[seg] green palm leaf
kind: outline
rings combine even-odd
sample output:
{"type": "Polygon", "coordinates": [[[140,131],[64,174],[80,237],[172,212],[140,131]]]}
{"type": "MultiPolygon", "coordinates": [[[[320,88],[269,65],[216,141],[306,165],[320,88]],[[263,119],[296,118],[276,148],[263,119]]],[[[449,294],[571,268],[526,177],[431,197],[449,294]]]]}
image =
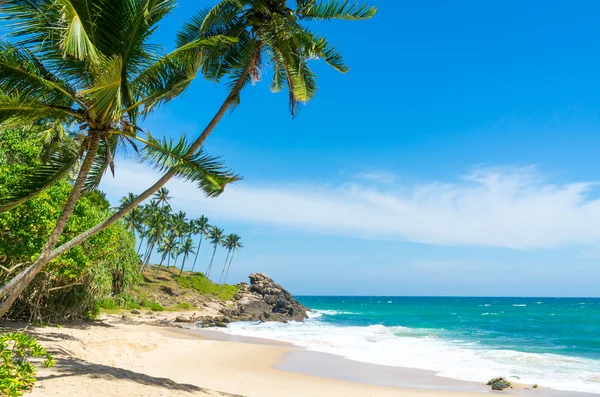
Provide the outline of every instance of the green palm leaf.
{"type": "Polygon", "coordinates": [[[7,126],[16,126],[18,127],[31,124],[43,120],[51,120],[68,123],[81,117],[79,113],[73,109],[53,106],[22,96],[17,93],[11,95],[0,93],[0,124],[7,126]]]}
{"type": "MultiPolygon", "coordinates": [[[[92,21],[81,18],[74,4],[80,4],[87,5],[87,2],[64,0],[55,1],[61,6],[61,10],[66,25],[61,33],[61,46],[64,56],[68,55],[80,60],[85,60],[94,63],[98,63],[101,59],[98,51],[93,43],[90,39],[87,29],[91,26],[92,21]]],[[[91,17],[89,11],[86,16],[91,17]]],[[[84,8],[87,12],[89,9],[84,8]]]]}
{"type": "Polygon", "coordinates": [[[317,3],[313,1],[305,1],[301,2],[303,6],[298,8],[298,14],[304,19],[311,20],[324,19],[328,20],[332,19],[355,20],[362,20],[371,18],[376,14],[377,8],[363,4],[362,5],[350,0],[330,0],[326,2],[317,3]]]}
{"type": "Polygon", "coordinates": [[[24,97],[31,97],[36,98],[46,103],[66,107],[77,101],[74,88],[61,81],[44,67],[42,63],[37,59],[33,53],[25,48],[18,48],[9,43],[9,42],[0,42],[0,91],[6,94],[12,94],[17,93],[24,97]]]}
{"type": "Polygon", "coordinates": [[[0,200],[0,212],[8,211],[35,196],[53,185],[68,174],[72,170],[76,164],[80,154],[76,146],[72,144],[66,144],[61,146],[60,150],[54,151],[46,163],[34,168],[31,172],[25,175],[22,181],[15,187],[4,193],[0,200]]]}
{"type": "Polygon", "coordinates": [[[202,51],[223,48],[233,44],[238,40],[222,36],[215,36],[204,39],[198,39],[186,44],[157,61],[142,72],[130,84],[132,93],[137,102],[128,107],[125,111],[143,106],[143,112],[148,113],[159,105],[167,102],[183,93],[196,76],[202,61],[202,51]]]}
{"type": "Polygon", "coordinates": [[[91,113],[98,119],[102,121],[117,119],[121,113],[122,106],[121,95],[121,81],[122,58],[115,56],[104,64],[105,71],[98,79],[92,87],[81,92],[85,97],[91,113]]]}
{"type": "Polygon", "coordinates": [[[182,136],[177,142],[164,137],[157,139],[148,134],[147,139],[135,138],[145,143],[143,162],[149,162],[156,169],[162,172],[173,169],[176,170],[176,174],[179,178],[196,183],[199,188],[203,190],[208,197],[215,197],[221,194],[227,184],[240,180],[241,178],[227,169],[219,162],[219,158],[207,155],[202,149],[190,155],[190,150],[191,144],[182,136]]]}

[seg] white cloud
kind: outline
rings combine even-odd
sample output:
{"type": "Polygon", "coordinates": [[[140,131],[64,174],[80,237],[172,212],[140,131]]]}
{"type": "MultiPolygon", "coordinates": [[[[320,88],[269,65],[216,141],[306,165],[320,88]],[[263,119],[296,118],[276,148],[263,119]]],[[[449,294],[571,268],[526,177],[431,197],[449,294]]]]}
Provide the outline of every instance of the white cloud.
{"type": "MultiPolygon", "coordinates": [[[[531,167],[512,169],[480,169],[468,173],[453,183],[432,182],[413,185],[372,185],[353,182],[338,186],[314,184],[282,183],[259,187],[246,180],[230,187],[217,199],[205,199],[193,185],[177,181],[171,182],[168,186],[176,200],[174,205],[194,215],[204,213],[210,217],[306,231],[363,238],[394,239],[428,244],[490,246],[526,249],[571,246],[592,247],[600,243],[600,200],[590,197],[594,183],[549,184],[531,167]]],[[[121,163],[115,179],[107,175],[101,187],[114,199],[131,191],[139,193],[157,178],[152,171],[138,164],[121,163]]]]}

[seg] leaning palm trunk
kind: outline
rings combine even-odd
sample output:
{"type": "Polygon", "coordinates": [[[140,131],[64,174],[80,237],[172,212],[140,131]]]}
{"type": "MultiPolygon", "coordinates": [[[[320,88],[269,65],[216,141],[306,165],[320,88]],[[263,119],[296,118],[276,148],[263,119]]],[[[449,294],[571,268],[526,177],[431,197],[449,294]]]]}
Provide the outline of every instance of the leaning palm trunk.
{"type": "Polygon", "coordinates": [[[146,251],[144,259],[142,262],[142,272],[148,267],[151,257],[151,255],[156,244],[155,240],[151,242],[149,241],[148,240],[149,246],[146,251]]]}
{"type": "Polygon", "coordinates": [[[219,280],[219,284],[223,283],[222,282],[223,277],[226,269],[229,257],[231,253],[231,249],[229,249],[227,253],[226,259],[224,263],[223,269],[219,280]]]}
{"type": "Polygon", "coordinates": [[[0,317],[6,313],[17,298],[39,272],[45,264],[55,258],[51,252],[62,233],[80,197],[87,177],[89,173],[99,147],[100,137],[96,133],[90,140],[86,155],[67,201],[46,244],[37,260],[26,269],[22,271],[1,288],[0,293],[0,317]]]}
{"type": "Polygon", "coordinates": [[[157,268],[156,274],[155,275],[155,279],[157,278],[159,271],[161,268],[165,258],[166,258],[167,253],[164,253],[162,256],[161,260],[157,268]]]}
{"type": "Polygon", "coordinates": [[[191,274],[193,274],[195,267],[198,256],[202,241],[202,233],[200,236],[199,244],[197,250],[195,254],[195,257],[191,271],[191,274]]]}
{"type": "Polygon", "coordinates": [[[235,251],[235,249],[232,253],[231,257],[229,261],[229,263],[227,267],[227,272],[226,270],[225,276],[223,280],[223,284],[225,284],[228,274],[230,269],[231,263],[232,262],[235,251]]]}
{"type": "Polygon", "coordinates": [[[139,253],[144,239],[144,236],[142,235],[140,235],[140,242],[137,249],[137,253],[139,257],[139,253]]]}
{"type": "MultiPolygon", "coordinates": [[[[5,315],[17,298],[42,268],[49,262],[74,247],[82,243],[90,237],[112,225],[157,191],[177,174],[178,168],[172,168],[156,182],[128,204],[104,221],[89,229],[57,248],[53,249],[67,222],[81,193],[82,188],[98,149],[99,138],[93,138],[80,173],[61,216],[46,246],[36,261],[0,288],[0,316],[5,315]]],[[[260,55],[261,48],[257,47],[254,54],[250,59],[236,83],[215,115],[197,139],[191,146],[188,152],[189,157],[197,152],[231,106],[235,104],[247,78],[260,55]]]]}
{"type": "Polygon", "coordinates": [[[216,251],[217,247],[217,246],[215,243],[213,253],[207,270],[206,277],[209,278],[211,270],[212,270],[212,266],[216,251]]]}
{"type": "Polygon", "coordinates": [[[181,278],[184,268],[187,257],[187,255],[184,255],[180,271],[180,275],[179,275],[181,278]]]}

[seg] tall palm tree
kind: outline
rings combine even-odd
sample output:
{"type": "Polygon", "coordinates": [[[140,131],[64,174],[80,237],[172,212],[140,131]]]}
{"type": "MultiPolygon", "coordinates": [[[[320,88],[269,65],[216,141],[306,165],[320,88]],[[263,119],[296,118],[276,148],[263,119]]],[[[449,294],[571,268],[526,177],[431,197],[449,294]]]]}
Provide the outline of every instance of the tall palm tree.
{"type": "Polygon", "coordinates": [[[173,198],[169,195],[169,190],[163,187],[162,187],[153,195],[154,199],[163,207],[170,202],[168,201],[173,198]]]}
{"type": "Polygon", "coordinates": [[[142,262],[142,272],[149,265],[153,250],[171,227],[170,214],[172,208],[168,205],[154,210],[148,214],[147,223],[148,228],[146,232],[148,236],[146,253],[142,262]]]}
{"type": "Polygon", "coordinates": [[[177,249],[176,244],[177,246],[176,239],[172,234],[173,233],[168,233],[162,240],[157,251],[162,254],[161,256],[161,260],[156,270],[154,278],[157,279],[159,272],[166,257],[168,257],[170,264],[170,259],[174,256],[177,249]]]}
{"type": "Polygon", "coordinates": [[[136,197],[134,193],[130,192],[127,194],[128,195],[121,198],[119,207],[116,208],[119,209],[120,209],[124,207],[133,201],[136,197]]]}
{"type": "Polygon", "coordinates": [[[138,232],[140,236],[140,240],[137,251],[138,256],[144,240],[148,235],[148,223],[153,213],[159,210],[158,203],[153,199],[149,204],[142,206],[142,223],[138,232]]]}
{"type": "MultiPolygon", "coordinates": [[[[186,218],[187,214],[183,211],[179,211],[179,212],[173,215],[171,219],[171,228],[173,232],[178,238],[178,244],[181,245],[184,239],[187,235],[189,231],[189,225],[186,218]]],[[[178,252],[175,258],[174,266],[177,267],[177,261],[181,252],[178,252]]]]}
{"type": "Polygon", "coordinates": [[[207,216],[202,215],[200,218],[193,220],[191,224],[192,226],[192,233],[200,236],[191,272],[192,274],[194,271],[199,252],[202,243],[203,237],[207,235],[209,227],[208,220],[207,216]]]}
{"type": "Polygon", "coordinates": [[[224,276],[230,254],[231,254],[233,238],[234,234],[229,234],[224,237],[222,245],[227,251],[227,253],[222,272],[219,280],[219,284],[221,284],[223,277],[224,276]]]}
{"type": "MultiPolygon", "coordinates": [[[[12,208],[50,186],[75,167],[79,158],[83,156],[72,190],[54,229],[36,261],[0,288],[0,315],[5,314],[19,295],[47,263],[114,223],[153,194],[173,177],[181,177],[196,182],[207,195],[213,197],[219,195],[227,184],[240,179],[202,152],[201,146],[228,110],[239,103],[239,94],[249,80],[257,79],[263,49],[274,48],[272,59],[277,59],[273,89],[278,90],[287,84],[290,89],[290,104],[293,112],[298,102],[308,100],[314,92],[314,79],[304,59],[319,56],[342,71],[341,58],[323,39],[317,40],[311,51],[300,32],[277,28],[284,7],[272,5],[286,1],[240,0],[238,8],[233,0],[225,0],[203,20],[198,16],[189,23],[179,36],[177,50],[165,55],[156,53],[157,46],[147,44],[157,25],[174,7],[175,0],[138,1],[124,0],[39,0],[0,2],[0,15],[13,38],[11,42],[0,42],[0,123],[16,125],[46,121],[79,127],[77,145],[52,152],[52,166],[35,175],[17,191],[0,198],[0,211],[12,208]],[[84,188],[96,186],[107,168],[113,169],[113,154],[118,145],[138,139],[143,145],[143,159],[152,163],[164,174],[133,201],[105,220],[59,246],[55,247],[84,188]],[[200,135],[191,144],[183,136],[177,143],[167,139],[156,139],[146,132],[146,139],[140,138],[138,121],[164,103],[180,95],[192,81],[201,66],[206,77],[218,80],[225,76],[232,76],[230,89],[224,101],[200,135]],[[226,21],[223,10],[229,2],[235,7],[226,21]],[[234,35],[234,40],[214,34],[220,26],[225,34],[234,35]],[[236,50],[227,51],[237,39],[236,50]],[[213,65],[224,66],[224,72],[213,65]]],[[[318,4],[313,0],[297,0],[298,7],[292,14],[301,19],[362,19],[372,17],[376,9],[333,0],[318,4]]]]}
{"type": "Polygon", "coordinates": [[[229,259],[229,263],[227,267],[227,270],[223,279],[223,284],[225,283],[229,272],[235,251],[236,251],[244,246],[240,243],[241,238],[238,234],[233,234],[228,236],[228,249],[231,250],[231,255],[229,259]]]}
{"type": "Polygon", "coordinates": [[[139,207],[135,207],[123,218],[127,229],[132,232],[137,232],[141,226],[143,222],[143,210],[139,207]]]}
{"type": "Polygon", "coordinates": [[[194,246],[193,241],[190,237],[187,237],[182,244],[180,248],[180,252],[183,256],[182,264],[181,267],[180,272],[180,276],[181,278],[183,272],[186,260],[191,253],[193,253],[196,247],[194,246]]]}
{"type": "Polygon", "coordinates": [[[209,230],[207,237],[210,239],[210,242],[214,247],[212,255],[211,260],[207,269],[206,276],[208,278],[210,277],[210,273],[212,269],[212,266],[217,248],[219,246],[223,243],[223,236],[224,230],[213,225],[209,230]]]}
{"type": "Polygon", "coordinates": [[[271,90],[277,92],[284,88],[288,88],[290,111],[293,117],[299,109],[299,105],[311,99],[316,91],[315,77],[307,64],[310,59],[321,58],[336,70],[344,73],[348,71],[341,55],[326,39],[310,31],[302,22],[337,19],[356,20],[371,18],[376,12],[376,8],[346,1],[332,0],[318,3],[314,0],[222,0],[213,7],[204,9],[187,22],[177,37],[178,46],[185,46],[199,39],[206,39],[221,34],[239,39],[234,45],[209,54],[203,60],[201,70],[205,77],[211,80],[219,81],[224,77],[228,78],[232,87],[230,100],[237,104],[239,100],[239,92],[247,83],[259,81],[264,62],[270,64],[273,71],[271,90]]]}

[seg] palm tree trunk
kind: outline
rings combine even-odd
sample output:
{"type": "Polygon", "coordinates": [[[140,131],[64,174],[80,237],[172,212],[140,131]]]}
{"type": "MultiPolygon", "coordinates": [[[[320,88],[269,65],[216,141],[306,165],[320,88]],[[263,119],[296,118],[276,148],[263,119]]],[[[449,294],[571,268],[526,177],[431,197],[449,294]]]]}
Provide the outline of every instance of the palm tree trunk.
{"type": "Polygon", "coordinates": [[[184,255],[181,267],[180,274],[179,276],[181,277],[184,269],[185,262],[187,258],[187,254],[184,254],[184,255]]]}
{"type": "Polygon", "coordinates": [[[202,241],[202,234],[200,234],[200,238],[198,247],[196,252],[195,257],[192,268],[190,276],[192,274],[193,274],[195,267],[198,256],[202,241]]]}
{"type": "Polygon", "coordinates": [[[150,260],[152,252],[156,244],[154,241],[149,245],[149,246],[146,251],[145,258],[143,262],[143,264],[142,271],[143,271],[148,267],[150,260]]]}
{"type": "Polygon", "coordinates": [[[137,249],[137,253],[139,257],[139,252],[141,248],[144,238],[144,237],[142,234],[140,237],[140,242],[137,249]]]}
{"type": "Polygon", "coordinates": [[[221,284],[225,271],[231,251],[231,249],[229,249],[227,253],[226,259],[224,263],[223,269],[219,280],[219,284],[221,284]]]}
{"type": "MultiPolygon", "coordinates": [[[[9,282],[0,288],[0,317],[4,315],[18,296],[27,286],[44,265],[99,232],[112,225],[157,191],[168,182],[171,178],[177,174],[178,168],[176,167],[171,169],[156,182],[128,204],[104,221],[96,225],[57,248],[53,249],[66,223],[60,228],[60,232],[51,245],[47,243],[48,250],[54,249],[48,253],[45,247],[40,256],[31,266],[20,273],[9,282]]],[[[259,58],[262,49],[258,44],[254,53],[223,103],[201,134],[192,145],[186,156],[192,156],[202,145],[226,113],[229,108],[236,103],[247,77],[259,58]]],[[[99,138],[94,137],[79,174],[85,176],[81,181],[81,188],[90,169],[99,145],[99,138]],[[93,156],[89,155],[93,152],[93,156]],[[89,164],[85,163],[89,160],[89,164]]],[[[81,193],[80,188],[73,197],[72,204],[70,196],[68,203],[73,206],[68,214],[70,216],[81,193]]]]}
{"type": "Polygon", "coordinates": [[[216,245],[215,243],[214,248],[210,263],[208,268],[207,271],[206,277],[209,278],[212,267],[213,262],[215,255],[217,247],[217,243],[216,245]]]}
{"type": "Polygon", "coordinates": [[[226,277],[227,279],[228,274],[235,251],[235,249],[232,253],[227,269],[224,280],[223,281],[224,284],[226,281],[226,277]]]}
{"type": "Polygon", "coordinates": [[[13,278],[0,289],[0,317],[6,313],[17,298],[39,272],[46,263],[53,259],[51,252],[65,228],[68,221],[81,195],[84,184],[95,159],[98,150],[100,139],[100,135],[96,132],[90,139],[86,154],[73,187],[53,230],[38,259],[31,265],[22,271],[13,278]]]}
{"type": "Polygon", "coordinates": [[[175,257],[174,266],[175,269],[177,266],[177,262],[180,255],[181,254],[177,254],[175,257]]]}
{"type": "Polygon", "coordinates": [[[157,270],[154,278],[156,279],[158,275],[160,269],[162,265],[167,254],[166,251],[162,256],[161,260],[157,268],[157,270]]]}

